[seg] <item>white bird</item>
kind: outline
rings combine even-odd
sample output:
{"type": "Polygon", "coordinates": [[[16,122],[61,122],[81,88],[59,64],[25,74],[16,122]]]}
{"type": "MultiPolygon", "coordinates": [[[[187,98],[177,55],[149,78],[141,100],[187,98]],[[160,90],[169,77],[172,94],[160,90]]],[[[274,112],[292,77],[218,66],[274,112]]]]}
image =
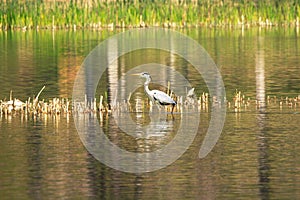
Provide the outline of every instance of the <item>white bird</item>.
{"type": "Polygon", "coordinates": [[[168,95],[165,92],[157,90],[149,90],[149,84],[151,81],[152,80],[150,74],[147,72],[143,72],[138,74],[132,74],[134,75],[138,75],[141,77],[146,78],[146,80],[144,84],[144,88],[145,92],[151,101],[159,104],[160,105],[164,106],[168,105],[172,105],[172,109],[171,113],[173,113],[174,107],[176,105],[176,101],[175,101],[168,95]]]}

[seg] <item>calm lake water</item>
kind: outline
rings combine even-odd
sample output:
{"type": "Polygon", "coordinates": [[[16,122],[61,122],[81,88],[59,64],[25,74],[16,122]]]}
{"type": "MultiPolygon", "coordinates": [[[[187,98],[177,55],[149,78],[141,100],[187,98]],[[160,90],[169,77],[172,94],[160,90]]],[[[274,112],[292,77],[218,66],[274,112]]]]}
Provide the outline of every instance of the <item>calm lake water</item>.
{"type": "MultiPolygon", "coordinates": [[[[300,104],[296,102],[287,102],[286,98],[296,98],[300,93],[300,44],[299,29],[258,29],[254,28],[249,30],[203,29],[188,29],[179,31],[200,43],[206,50],[218,66],[225,85],[227,99],[231,102],[231,106],[227,108],[226,119],[222,134],[213,149],[205,158],[199,159],[198,154],[208,128],[211,114],[206,109],[199,112],[199,124],[196,136],[188,150],[177,160],[165,168],[152,172],[136,174],[122,172],[108,167],[97,160],[87,151],[80,139],[74,123],[78,117],[68,114],[59,115],[23,116],[19,114],[6,116],[0,114],[0,196],[4,199],[54,199],[59,198],[82,199],[94,198],[103,199],[298,199],[300,195],[300,104]],[[237,113],[232,100],[238,90],[251,102],[249,107],[242,107],[237,113]],[[266,99],[266,106],[260,107],[255,105],[255,99],[266,99]]],[[[23,101],[37,94],[42,87],[47,86],[39,98],[46,99],[57,97],[71,98],[75,77],[84,59],[100,42],[117,33],[112,31],[34,31],[16,32],[0,32],[0,100],[9,99],[11,89],[14,97],[23,101]]],[[[204,81],[187,62],[162,50],[144,49],[125,54],[117,60],[111,69],[106,70],[97,87],[97,96],[108,90],[108,100],[112,96],[111,91],[115,91],[117,79],[135,66],[156,61],[174,68],[188,79],[198,96],[207,91],[204,81]]],[[[135,140],[125,134],[120,134],[112,115],[105,116],[101,121],[101,127],[110,139],[124,148],[134,152],[152,151],[164,147],[176,134],[178,118],[175,113],[175,120],[163,113],[158,117],[164,124],[163,134],[159,134],[141,141],[135,140]]],[[[132,119],[140,126],[150,123],[151,117],[148,112],[131,112],[132,119]]],[[[147,102],[141,86],[132,97],[133,101],[147,102]]],[[[157,71],[153,70],[152,77],[164,77],[167,81],[172,78],[167,70],[157,71]]],[[[78,119],[84,122],[84,117],[78,119]]],[[[99,121],[99,116],[94,117],[99,121]]]]}

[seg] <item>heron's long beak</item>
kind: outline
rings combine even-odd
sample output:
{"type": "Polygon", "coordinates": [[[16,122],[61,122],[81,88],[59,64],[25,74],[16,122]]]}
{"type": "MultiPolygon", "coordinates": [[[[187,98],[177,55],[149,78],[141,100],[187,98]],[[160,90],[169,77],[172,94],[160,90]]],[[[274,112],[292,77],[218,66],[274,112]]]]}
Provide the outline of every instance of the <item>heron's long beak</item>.
{"type": "Polygon", "coordinates": [[[136,73],[134,74],[130,74],[136,76],[140,76],[140,73],[136,73]]]}

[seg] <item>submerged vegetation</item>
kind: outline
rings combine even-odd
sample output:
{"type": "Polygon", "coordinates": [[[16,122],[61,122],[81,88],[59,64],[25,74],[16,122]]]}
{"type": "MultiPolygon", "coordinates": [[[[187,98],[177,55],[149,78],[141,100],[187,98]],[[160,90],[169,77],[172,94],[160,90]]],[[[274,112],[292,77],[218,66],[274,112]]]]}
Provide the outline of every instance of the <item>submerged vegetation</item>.
{"type": "Polygon", "coordinates": [[[299,26],[300,4],[300,0],[276,0],[272,1],[268,0],[259,1],[245,0],[165,0],[162,1],[154,0],[105,1],[101,0],[58,0],[54,1],[38,0],[25,0],[21,1],[9,0],[0,0],[0,28],[4,30],[11,29],[71,29],[82,28],[86,29],[119,28],[142,27],[152,26],[175,27],[212,26],[299,26]]]}
{"type": "MultiPolygon", "coordinates": [[[[99,99],[88,100],[86,96],[84,102],[76,102],[66,98],[53,98],[48,100],[42,99],[44,100],[39,99],[40,94],[45,89],[45,85],[36,96],[31,99],[29,96],[25,102],[13,97],[11,90],[9,100],[0,100],[0,117],[14,116],[18,114],[29,116],[50,115],[55,115],[68,114],[72,112],[75,114],[96,113],[100,113],[100,119],[105,115],[112,112],[127,112],[132,113],[151,112],[154,105],[147,97],[143,100],[136,98],[132,98],[131,92],[127,100],[120,102],[116,102],[113,104],[108,101],[107,94],[101,95],[99,99]]],[[[273,109],[278,109],[281,111],[284,107],[289,109],[296,113],[299,111],[300,99],[300,95],[293,97],[285,97],[267,96],[267,98],[263,100],[247,97],[240,91],[236,91],[233,98],[229,100],[225,99],[226,105],[228,111],[238,113],[253,110],[261,110],[266,108],[273,109]]],[[[175,96],[172,91],[168,89],[167,91],[177,102],[175,109],[175,113],[190,112],[190,111],[209,112],[209,107],[219,105],[221,102],[215,101],[215,98],[204,92],[198,96],[196,94],[193,87],[187,92],[186,96],[175,96]]],[[[163,107],[167,112],[171,112],[171,107],[163,107]]]]}

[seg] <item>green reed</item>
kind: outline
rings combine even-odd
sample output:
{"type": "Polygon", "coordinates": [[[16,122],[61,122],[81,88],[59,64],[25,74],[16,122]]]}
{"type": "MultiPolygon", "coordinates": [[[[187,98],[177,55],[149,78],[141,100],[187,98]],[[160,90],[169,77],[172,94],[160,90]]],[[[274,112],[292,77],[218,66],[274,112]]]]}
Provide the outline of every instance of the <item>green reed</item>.
{"type": "Polygon", "coordinates": [[[186,1],[170,0],[160,1],[156,0],[113,1],[89,0],[58,0],[54,1],[30,0],[17,1],[13,0],[0,0],[0,29],[27,29],[42,28],[53,29],[58,28],[62,29],[71,28],[91,28],[157,26],[174,26],[179,27],[202,26],[237,26],[241,25],[252,26],[299,26],[300,6],[300,1],[298,0],[253,1],[247,0],[240,1],[234,0],[210,0],[186,1]]]}

